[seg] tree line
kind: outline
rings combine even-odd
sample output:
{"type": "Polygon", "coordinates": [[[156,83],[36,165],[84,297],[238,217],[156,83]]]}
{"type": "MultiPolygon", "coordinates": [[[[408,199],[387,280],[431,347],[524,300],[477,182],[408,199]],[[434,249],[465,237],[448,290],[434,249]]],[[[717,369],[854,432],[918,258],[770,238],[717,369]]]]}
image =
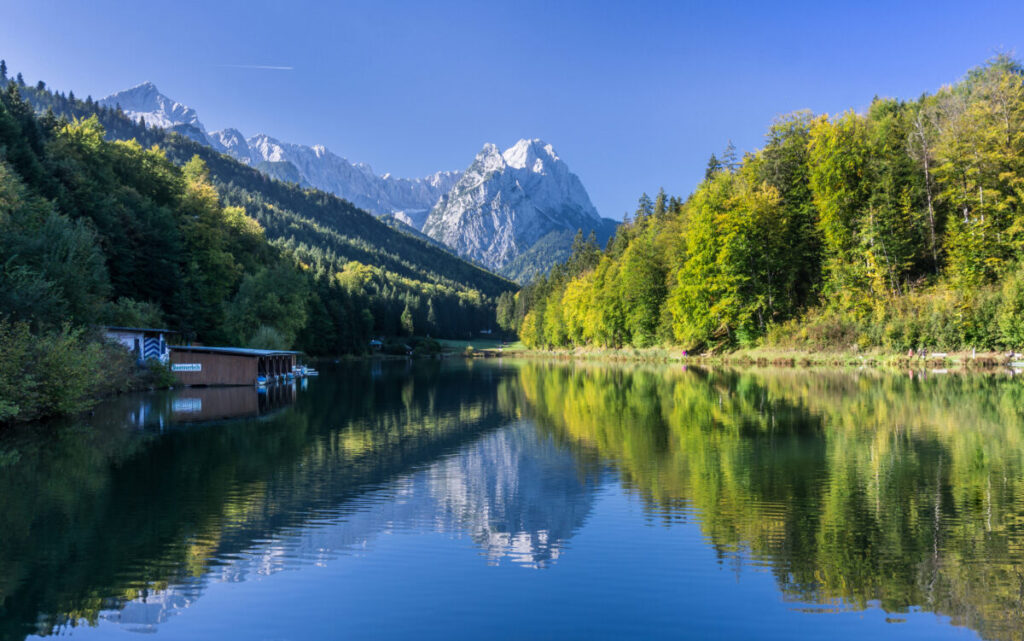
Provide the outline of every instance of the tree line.
{"type": "Polygon", "coordinates": [[[763,148],[738,159],[733,148],[709,161],[705,178],[687,199],[641,197],[638,208],[603,251],[579,239],[568,262],[499,304],[498,319],[532,347],[677,345],[697,351],[766,345],[819,349],[1005,348],[1024,345],[1024,278],[1019,259],[1024,237],[1024,74],[1018,61],[1002,55],[969,72],[962,81],[910,102],[876,97],[866,112],[830,116],[801,111],[778,118],[770,127],[763,148]]]}
{"type": "Polygon", "coordinates": [[[299,350],[312,354],[363,353],[374,335],[426,335],[463,338],[495,325],[495,298],[515,285],[432,245],[395,231],[340,198],[276,181],[185,137],[131,121],[120,111],[48,91],[42,82],[34,87],[6,76],[6,65],[0,65],[0,296],[0,422],[79,410],[111,374],[99,366],[112,358],[99,341],[96,325],[166,327],[195,342],[299,350]]]}

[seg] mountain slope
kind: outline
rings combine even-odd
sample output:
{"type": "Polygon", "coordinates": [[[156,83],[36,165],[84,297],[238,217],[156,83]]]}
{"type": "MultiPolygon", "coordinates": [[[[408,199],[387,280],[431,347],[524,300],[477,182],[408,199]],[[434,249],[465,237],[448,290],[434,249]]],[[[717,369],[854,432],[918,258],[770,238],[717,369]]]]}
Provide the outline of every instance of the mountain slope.
{"type": "MultiPolygon", "coordinates": [[[[432,243],[388,227],[377,218],[331,194],[281,182],[210,147],[159,128],[146,128],[119,111],[31,87],[19,88],[37,114],[52,110],[56,118],[83,119],[96,115],[110,140],[137,140],[143,149],[158,145],[175,164],[182,165],[197,155],[207,165],[212,183],[225,205],[239,206],[262,226],[264,234],[274,247],[306,271],[313,280],[316,296],[311,304],[308,336],[299,344],[310,353],[336,353],[366,348],[362,340],[368,333],[393,335],[403,332],[402,314],[408,308],[416,332],[442,337],[462,337],[494,325],[494,299],[500,294],[516,290],[514,284],[432,243]]],[[[45,116],[40,120],[44,127],[60,127],[59,120],[45,116]]],[[[153,262],[152,255],[142,262],[153,262]]]]}
{"type": "Polygon", "coordinates": [[[174,131],[249,165],[269,170],[270,175],[291,180],[291,171],[283,173],[281,163],[287,163],[298,172],[298,183],[335,194],[374,214],[397,213],[419,230],[426,214],[442,195],[448,191],[459,178],[459,172],[441,171],[426,177],[413,179],[375,174],[370,166],[363,163],[352,163],[320,145],[308,146],[283,142],[265,134],[258,134],[247,139],[237,129],[229,128],[208,133],[193,109],[161,94],[153,83],[147,82],[130,89],[115,93],[99,101],[102,106],[121,109],[133,122],[143,118],[148,125],[174,131]]]}
{"type": "Polygon", "coordinates": [[[520,141],[502,153],[491,143],[486,144],[449,193],[444,196],[431,211],[423,227],[423,232],[451,247],[461,255],[500,271],[542,239],[554,232],[569,232],[568,242],[576,230],[600,232],[607,239],[607,230],[615,224],[599,216],[579,179],[557,155],[552,146],[538,139],[520,141]]]}
{"type": "Polygon", "coordinates": [[[521,140],[502,154],[493,144],[485,145],[466,172],[443,171],[415,179],[376,174],[368,164],[351,162],[320,145],[308,146],[284,142],[263,133],[247,138],[239,130],[229,128],[207,133],[194,110],[161,94],[151,82],[104,98],[100,104],[110,107],[119,106],[128,119],[154,124],[223,153],[276,179],[332,193],[377,216],[387,215],[449,247],[462,256],[523,283],[567,257],[575,231],[593,232],[602,245],[614,232],[616,222],[600,218],[580,180],[557,155],[552,146],[538,140],[521,140]]]}

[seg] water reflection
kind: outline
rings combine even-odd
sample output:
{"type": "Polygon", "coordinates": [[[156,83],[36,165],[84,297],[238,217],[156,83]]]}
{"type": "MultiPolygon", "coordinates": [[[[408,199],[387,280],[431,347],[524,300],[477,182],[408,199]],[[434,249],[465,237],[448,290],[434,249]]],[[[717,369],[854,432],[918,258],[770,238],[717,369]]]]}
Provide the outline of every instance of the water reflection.
{"type": "Polygon", "coordinates": [[[130,394],[112,399],[97,406],[88,422],[93,425],[105,425],[109,424],[131,426],[138,428],[161,428],[176,424],[185,424],[266,416],[291,405],[295,402],[299,385],[308,384],[308,379],[272,384],[262,388],[247,386],[225,387],[195,387],[149,393],[130,394]]]}
{"type": "MultiPolygon", "coordinates": [[[[104,405],[82,423],[20,429],[0,438],[0,639],[70,631],[84,623],[160,633],[168,620],[204,599],[213,584],[240,582],[371,555],[384,541],[429,536],[464,542],[491,577],[511,578],[485,566],[540,569],[536,576],[574,576],[573,591],[549,596],[597,601],[611,590],[617,601],[667,602],[670,615],[692,622],[700,618],[672,581],[703,564],[700,556],[673,557],[674,541],[695,525],[721,565],[742,579],[752,572],[768,577],[795,611],[881,608],[893,614],[921,609],[945,615],[991,639],[1021,639],[1024,635],[1024,394],[1019,380],[997,376],[908,378],[868,372],[725,371],[436,361],[342,365],[310,381],[305,392],[286,385],[272,395],[193,390],[128,397],[104,405]],[[610,488],[623,488],[645,517],[638,524],[628,505],[616,512],[599,498],[610,488]],[[574,565],[583,531],[610,546],[574,565]],[[655,539],[634,528],[664,530],[655,539]]],[[[495,618],[495,611],[480,609],[458,622],[464,632],[495,618]]],[[[465,578],[458,595],[468,602],[487,585],[465,578]]],[[[632,635],[655,636],[644,617],[628,619],[632,635]]],[[[735,594],[724,590],[713,597],[728,604],[735,594]]],[[[261,633],[260,620],[238,634],[261,633]]],[[[410,568],[395,564],[386,570],[399,576],[410,568]]],[[[429,569],[444,574],[445,560],[429,569]]]]}
{"type": "Polygon", "coordinates": [[[474,541],[489,564],[511,563],[539,569],[553,562],[591,509],[593,487],[575,474],[574,458],[540,436],[531,424],[521,422],[501,431],[487,433],[463,448],[458,456],[447,456],[423,469],[396,477],[386,487],[369,489],[340,506],[335,516],[324,514],[300,528],[285,528],[265,533],[242,549],[229,552],[227,548],[217,549],[217,562],[198,577],[176,579],[169,588],[151,590],[130,601],[112,603],[98,617],[138,631],[152,629],[200,598],[209,581],[239,582],[309,565],[324,565],[346,554],[370,554],[377,537],[401,531],[431,531],[474,541]],[[553,483],[558,491],[552,495],[553,483]]]}
{"type": "Polygon", "coordinates": [[[121,399],[103,406],[86,424],[8,434],[1,444],[5,463],[0,469],[0,508],[7,518],[0,527],[0,620],[4,639],[57,631],[86,622],[115,621],[137,630],[152,627],[199,598],[208,580],[237,581],[311,563],[321,563],[366,545],[383,532],[423,528],[473,540],[492,563],[502,560],[539,567],[551,562],[591,508],[587,478],[578,475],[575,459],[516,418],[515,371],[440,365],[384,367],[377,363],[372,373],[324,374],[305,394],[252,395],[213,389],[121,399]],[[256,417],[191,429],[126,431],[123,426],[163,428],[171,421],[222,418],[231,414],[256,417]],[[262,413],[274,399],[285,399],[287,408],[267,419],[262,413]],[[32,487],[32,493],[11,491],[18,485],[32,487]]]}
{"type": "Polygon", "coordinates": [[[1024,391],[1018,382],[1001,376],[950,376],[916,380],[870,372],[716,372],[544,367],[531,365],[522,369],[522,383],[530,413],[544,429],[578,450],[595,452],[615,464],[625,485],[667,522],[694,512],[707,541],[724,558],[748,558],[771,571],[784,595],[793,601],[861,608],[874,604],[894,613],[918,607],[949,616],[954,624],[968,626],[990,639],[1024,638],[1024,391]]]}

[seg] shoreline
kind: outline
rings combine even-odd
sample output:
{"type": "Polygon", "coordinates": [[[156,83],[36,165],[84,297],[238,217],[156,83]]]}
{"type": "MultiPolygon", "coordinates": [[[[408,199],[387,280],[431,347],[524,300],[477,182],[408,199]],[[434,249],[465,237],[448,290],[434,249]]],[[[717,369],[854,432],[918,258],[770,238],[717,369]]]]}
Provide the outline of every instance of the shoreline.
{"type": "Polygon", "coordinates": [[[718,354],[695,354],[683,355],[683,350],[676,348],[577,348],[556,350],[526,350],[506,351],[500,355],[509,357],[542,358],[565,361],[579,360],[586,361],[670,363],[710,366],[816,368],[825,367],[840,368],[863,367],[906,370],[937,369],[955,371],[991,371],[1012,368],[1012,363],[1017,361],[1005,352],[978,352],[966,351],[942,353],[932,352],[923,357],[877,351],[814,352],[798,350],[770,349],[744,349],[718,354]]]}

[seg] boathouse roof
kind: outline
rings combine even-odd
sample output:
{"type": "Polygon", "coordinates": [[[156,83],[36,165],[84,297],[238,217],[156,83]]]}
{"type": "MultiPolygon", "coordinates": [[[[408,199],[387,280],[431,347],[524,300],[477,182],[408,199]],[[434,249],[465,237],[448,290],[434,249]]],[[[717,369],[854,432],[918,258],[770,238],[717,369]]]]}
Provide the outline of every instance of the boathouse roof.
{"type": "Polygon", "coordinates": [[[170,349],[176,351],[185,351],[211,353],[217,353],[255,357],[281,355],[287,355],[299,354],[303,353],[299,351],[283,350],[272,350],[232,347],[191,346],[175,346],[171,345],[170,349]]]}
{"type": "Polygon", "coordinates": [[[119,326],[112,326],[104,325],[100,327],[105,330],[137,332],[174,334],[179,333],[169,329],[153,328],[129,327],[119,326]]]}

